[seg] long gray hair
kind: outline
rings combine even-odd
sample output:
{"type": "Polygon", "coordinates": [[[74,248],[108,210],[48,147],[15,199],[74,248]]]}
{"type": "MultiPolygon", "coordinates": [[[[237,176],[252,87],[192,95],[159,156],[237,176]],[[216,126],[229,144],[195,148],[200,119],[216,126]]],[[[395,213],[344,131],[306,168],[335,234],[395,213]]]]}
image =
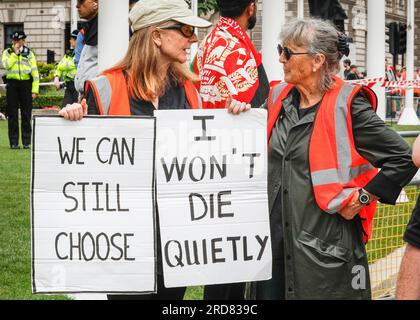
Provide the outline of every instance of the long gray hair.
{"type": "Polygon", "coordinates": [[[334,84],[334,77],[340,69],[340,61],[343,55],[339,50],[339,37],[340,33],[330,22],[321,19],[307,18],[309,19],[294,20],[286,24],[280,34],[280,42],[285,45],[291,44],[304,47],[312,54],[323,54],[325,57],[325,62],[322,68],[321,76],[321,80],[319,84],[319,89],[324,92],[331,88],[334,84]]]}

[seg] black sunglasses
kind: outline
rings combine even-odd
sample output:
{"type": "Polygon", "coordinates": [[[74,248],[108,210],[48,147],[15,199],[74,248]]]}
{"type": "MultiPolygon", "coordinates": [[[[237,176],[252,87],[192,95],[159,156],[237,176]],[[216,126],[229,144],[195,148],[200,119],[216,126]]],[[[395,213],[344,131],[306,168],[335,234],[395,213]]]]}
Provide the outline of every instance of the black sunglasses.
{"type": "Polygon", "coordinates": [[[195,31],[195,27],[189,25],[183,24],[174,24],[176,25],[172,25],[164,27],[159,27],[159,29],[170,30],[177,30],[181,32],[185,37],[190,38],[194,35],[195,31]]]}
{"type": "Polygon", "coordinates": [[[293,52],[293,51],[286,47],[282,47],[279,43],[277,47],[277,48],[279,56],[281,56],[283,52],[287,61],[290,60],[293,55],[297,55],[312,54],[311,52],[297,53],[293,52]]]}

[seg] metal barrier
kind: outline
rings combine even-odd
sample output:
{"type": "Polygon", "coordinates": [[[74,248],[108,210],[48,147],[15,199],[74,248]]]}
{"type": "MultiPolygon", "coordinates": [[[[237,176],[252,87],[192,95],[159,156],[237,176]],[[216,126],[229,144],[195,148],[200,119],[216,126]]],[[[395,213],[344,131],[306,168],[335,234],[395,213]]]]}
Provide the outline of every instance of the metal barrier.
{"type": "MultiPolygon", "coordinates": [[[[377,208],[373,224],[373,232],[372,237],[366,248],[368,256],[370,274],[373,299],[385,299],[394,296],[396,281],[403,255],[405,251],[405,244],[403,241],[403,236],[408,222],[417,200],[417,198],[420,194],[420,181],[416,177],[404,190],[398,199],[395,206],[383,204],[379,204],[377,208]]],[[[420,133],[419,131],[407,131],[405,132],[398,132],[403,138],[416,138],[420,133]]]]}
{"type": "Polygon", "coordinates": [[[375,214],[372,238],[368,243],[366,248],[368,256],[372,291],[372,298],[375,299],[385,298],[394,295],[396,280],[401,262],[405,249],[405,245],[403,241],[403,235],[420,191],[418,186],[405,187],[405,191],[401,194],[395,206],[379,204],[375,214]]]}

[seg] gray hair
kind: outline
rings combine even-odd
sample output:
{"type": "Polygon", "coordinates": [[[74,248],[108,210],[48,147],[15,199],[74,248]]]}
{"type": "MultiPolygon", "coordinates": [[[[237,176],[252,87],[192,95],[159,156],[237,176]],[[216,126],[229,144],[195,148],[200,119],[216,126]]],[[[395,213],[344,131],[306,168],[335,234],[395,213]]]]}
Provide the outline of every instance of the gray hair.
{"type": "Polygon", "coordinates": [[[307,18],[309,19],[294,20],[284,26],[280,36],[281,43],[285,45],[292,44],[305,47],[312,55],[321,54],[325,56],[325,62],[321,72],[320,90],[324,92],[331,88],[334,83],[334,77],[340,69],[340,61],[343,55],[338,48],[340,32],[329,22],[321,19],[307,18]]]}

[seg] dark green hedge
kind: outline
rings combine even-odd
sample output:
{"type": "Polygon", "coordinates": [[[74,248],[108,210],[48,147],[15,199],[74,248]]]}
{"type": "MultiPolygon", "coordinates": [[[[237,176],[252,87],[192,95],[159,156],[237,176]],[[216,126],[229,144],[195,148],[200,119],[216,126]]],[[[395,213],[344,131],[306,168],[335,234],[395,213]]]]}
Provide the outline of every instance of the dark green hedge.
{"type": "MultiPolygon", "coordinates": [[[[60,107],[63,99],[63,96],[59,95],[39,95],[33,102],[33,108],[35,109],[39,109],[41,108],[55,106],[60,107]]],[[[6,110],[6,97],[1,95],[0,100],[0,111],[3,112],[6,110]]]]}
{"type": "Polygon", "coordinates": [[[63,96],[55,95],[39,95],[33,102],[33,107],[35,108],[39,108],[55,106],[60,107],[63,99],[63,96]]]}

